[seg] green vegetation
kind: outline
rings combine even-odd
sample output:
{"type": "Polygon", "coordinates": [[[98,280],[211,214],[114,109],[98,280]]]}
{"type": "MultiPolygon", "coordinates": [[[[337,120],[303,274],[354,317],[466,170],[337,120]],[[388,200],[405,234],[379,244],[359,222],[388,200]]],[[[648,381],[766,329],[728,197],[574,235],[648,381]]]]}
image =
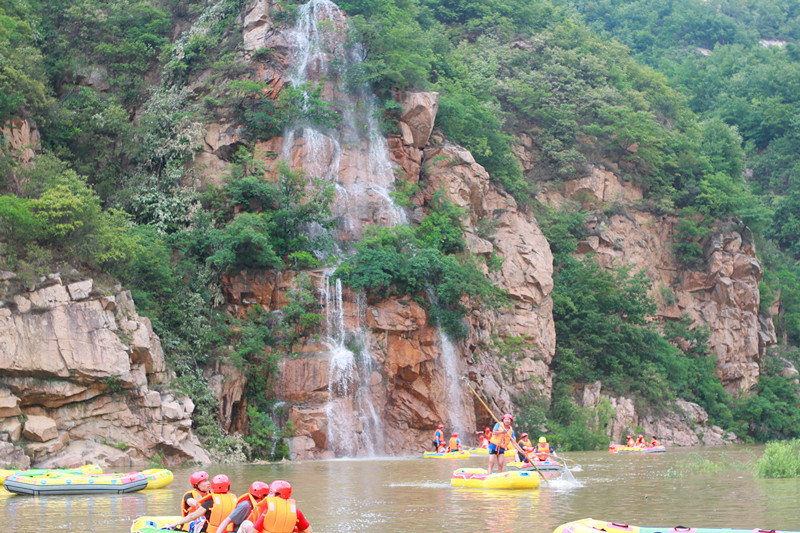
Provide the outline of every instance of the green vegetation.
{"type": "MultiPolygon", "coordinates": [[[[667,406],[677,397],[700,403],[715,423],[757,441],[800,437],[797,385],[781,374],[784,359],[800,365],[794,346],[800,344],[800,204],[797,66],[800,10],[790,2],[765,0],[685,1],[625,0],[463,0],[342,0],[354,27],[351,39],[365,44],[367,59],[347,75],[352,86],[368,82],[383,100],[382,119],[390,130],[399,110],[390,97],[398,89],[428,89],[441,93],[436,124],[450,140],[467,147],[492,178],[538,218],[555,258],[553,302],[558,339],[552,402],[525,396],[518,399],[529,426],[546,429],[561,448],[602,447],[611,408],[578,409],[573,397],[574,387],[600,378],[606,388],[652,406],[667,406]],[[762,378],[756,390],[732,399],[715,379],[705,331],[685,318],[664,325],[647,321],[654,309],[645,275],[627,269],[604,270],[590,257],[580,261],[571,256],[585,235],[584,220],[590,215],[602,218],[630,206],[569,206],[557,212],[537,205],[531,197],[543,184],[587,175],[591,166],[602,166],[643,187],[647,198],[634,208],[676,215],[675,256],[688,270],[700,266],[708,238],[722,228],[751,229],[766,270],[761,286],[763,314],[780,298],[780,312],[773,317],[782,346],[761,361],[762,378]],[[528,140],[526,168],[513,156],[517,137],[528,140]],[[784,39],[786,46],[764,48],[759,39],[784,39]]],[[[177,376],[175,384],[195,400],[197,433],[216,446],[239,446],[220,432],[216,404],[202,369],[214,360],[229,360],[248,375],[246,444],[254,455],[285,455],[265,392],[272,388],[278,361],[316,331],[323,317],[307,276],[296,275],[281,317],[255,310],[234,318],[221,312],[220,277],[247,268],[297,270],[319,267],[335,251],[329,234],[306,228],[330,229],[332,186],[280,165],[267,169],[256,160],[254,146],[296,122],[337,129],[342,111],[324,99],[321,86],[286,87],[275,100],[265,97],[270,88],[243,58],[236,20],[247,3],[242,0],[138,0],[131,2],[88,0],[0,0],[0,119],[31,118],[40,128],[44,152],[33,167],[17,166],[5,140],[0,140],[0,260],[26,284],[66,264],[111,274],[132,290],[139,312],[151,318],[177,376]],[[240,125],[240,152],[219,155],[231,164],[225,184],[200,191],[186,187],[195,178],[187,164],[204,141],[203,122],[240,125]]],[[[461,210],[436,194],[418,227],[371,228],[336,273],[348,284],[375,297],[409,296],[429,305],[432,316],[455,338],[466,334],[464,315],[472,305],[504,305],[505,298],[483,275],[502,266],[495,256],[482,263],[465,251],[461,210]]],[[[507,338],[499,349],[510,371],[524,339],[507,338]]],[[[296,1],[285,0],[273,15],[278,23],[294,20],[296,1]]],[[[407,182],[393,194],[405,206],[420,188],[407,182]]],[[[277,51],[263,48],[254,52],[256,61],[272,62],[277,51]]],[[[494,230],[489,217],[478,233],[485,238],[494,230]]]]}
{"type": "Polygon", "coordinates": [[[766,448],[763,454],[757,461],[755,467],[755,476],[761,478],[785,478],[800,477],[800,439],[793,439],[789,441],[771,442],[767,443],[766,448]]]}
{"type": "Polygon", "coordinates": [[[670,478],[681,478],[687,475],[695,475],[698,473],[713,474],[729,470],[745,470],[749,469],[749,465],[739,461],[731,460],[723,452],[717,460],[713,460],[703,457],[699,454],[693,453],[685,459],[677,466],[669,468],[665,473],[665,477],[670,478]]]}
{"type": "Polygon", "coordinates": [[[464,252],[465,244],[459,219],[460,210],[436,194],[432,202],[432,211],[415,230],[408,226],[396,226],[392,228],[369,227],[356,246],[355,254],[346,260],[335,274],[356,290],[364,289],[377,297],[402,296],[416,297],[430,306],[429,312],[452,338],[463,338],[467,332],[464,318],[467,308],[461,299],[468,297],[473,305],[500,306],[505,298],[501,291],[489,282],[478,267],[475,258],[464,252]]]}

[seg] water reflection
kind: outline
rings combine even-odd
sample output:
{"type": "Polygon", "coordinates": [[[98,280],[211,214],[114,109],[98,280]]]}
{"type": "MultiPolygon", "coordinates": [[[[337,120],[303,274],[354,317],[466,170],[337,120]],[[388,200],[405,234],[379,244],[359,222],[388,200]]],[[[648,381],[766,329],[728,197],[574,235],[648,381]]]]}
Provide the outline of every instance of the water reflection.
{"type": "MultiPolygon", "coordinates": [[[[485,465],[486,458],[454,461],[411,458],[378,458],[254,465],[211,465],[204,467],[212,476],[223,472],[233,479],[233,491],[241,495],[254,480],[284,479],[292,483],[300,507],[316,531],[338,533],[367,531],[398,532],[449,529],[453,531],[525,531],[533,533],[549,533],[558,525],[570,520],[591,517],[648,526],[672,526],[680,524],[721,528],[747,528],[764,527],[800,531],[800,519],[795,510],[800,495],[800,480],[754,480],[749,467],[761,448],[743,447],[722,449],[674,450],[655,456],[611,455],[606,452],[569,453],[581,466],[571,468],[576,482],[557,476],[534,491],[497,491],[450,487],[450,476],[457,467],[485,465]],[[694,466],[697,453],[705,461],[725,461],[729,464],[722,470],[710,471],[694,466]]],[[[181,497],[190,485],[188,479],[194,468],[175,469],[175,481],[167,488],[127,495],[26,497],[0,492],[0,516],[7,531],[47,529],[118,533],[126,531],[134,518],[143,515],[176,515],[181,497]]]]}

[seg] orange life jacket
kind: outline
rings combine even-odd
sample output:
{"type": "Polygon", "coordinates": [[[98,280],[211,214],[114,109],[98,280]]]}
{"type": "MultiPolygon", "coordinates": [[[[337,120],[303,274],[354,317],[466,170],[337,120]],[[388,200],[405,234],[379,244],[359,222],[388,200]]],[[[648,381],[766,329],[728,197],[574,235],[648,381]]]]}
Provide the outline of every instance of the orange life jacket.
{"type": "Polygon", "coordinates": [[[634,445],[636,447],[642,447],[646,446],[646,443],[644,439],[642,437],[641,439],[637,439],[634,445]]]}
{"type": "MultiPolygon", "coordinates": [[[[208,522],[207,533],[217,533],[217,528],[222,521],[234,510],[236,502],[236,496],[232,493],[224,493],[220,494],[212,492],[203,498],[198,502],[198,506],[212,498],[213,504],[208,522]]],[[[229,523],[225,530],[227,532],[233,532],[233,524],[229,523]]]]}
{"type": "Polygon", "coordinates": [[[459,440],[457,437],[451,437],[449,441],[449,446],[451,451],[459,451],[461,448],[459,440]]]}
{"type": "Polygon", "coordinates": [[[650,446],[653,447],[660,446],[659,440],[658,442],[655,438],[651,440],[650,446]]]}
{"type": "Polygon", "coordinates": [[[527,452],[529,452],[533,450],[533,446],[528,437],[522,439],[517,443],[527,452]]]}
{"type": "Polygon", "coordinates": [[[549,443],[538,443],[536,451],[537,457],[541,461],[547,460],[548,456],[552,451],[551,447],[550,447],[549,443]]]}
{"type": "Polygon", "coordinates": [[[257,504],[256,508],[259,516],[264,513],[264,518],[262,532],[269,533],[293,533],[297,520],[297,514],[296,501],[293,499],[286,500],[280,497],[266,497],[257,504]]]}
{"type": "Polygon", "coordinates": [[[198,501],[204,497],[198,489],[194,489],[186,492],[181,500],[181,508],[182,518],[190,514],[198,508],[197,506],[192,507],[188,507],[186,501],[186,496],[189,495],[196,501],[198,501]]]}
{"type": "Polygon", "coordinates": [[[510,427],[506,428],[504,424],[500,422],[499,429],[502,433],[498,434],[493,434],[490,441],[491,443],[500,448],[509,449],[511,442],[514,438],[514,430],[510,427]]]}
{"type": "Polygon", "coordinates": [[[634,441],[632,437],[630,439],[629,437],[626,443],[626,446],[629,447],[633,447],[634,445],[634,441]]]}
{"type": "Polygon", "coordinates": [[[257,507],[258,501],[248,492],[242,496],[235,502],[234,507],[235,508],[241,503],[245,501],[249,500],[252,506],[251,511],[245,519],[255,523],[261,513],[257,513],[257,507]]]}
{"type": "Polygon", "coordinates": [[[434,439],[433,440],[437,442],[442,442],[444,441],[442,431],[438,429],[437,429],[434,435],[434,439]]]}

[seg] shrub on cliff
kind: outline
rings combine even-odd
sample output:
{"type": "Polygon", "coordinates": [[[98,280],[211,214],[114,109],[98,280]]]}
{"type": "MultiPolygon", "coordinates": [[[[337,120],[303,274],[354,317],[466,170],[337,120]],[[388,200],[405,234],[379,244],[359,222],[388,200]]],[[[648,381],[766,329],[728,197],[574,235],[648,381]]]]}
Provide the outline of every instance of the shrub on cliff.
{"type": "MultiPolygon", "coordinates": [[[[453,241],[441,238],[438,232],[431,229],[437,225],[435,221],[427,225],[424,221],[417,230],[404,226],[389,228],[371,227],[366,230],[362,239],[356,245],[356,253],[345,261],[335,274],[353,288],[359,290],[363,289],[381,298],[407,295],[429,299],[431,316],[439,321],[449,335],[455,338],[463,337],[467,332],[463,320],[467,310],[462,301],[464,297],[471,298],[474,304],[501,305],[504,300],[504,294],[486,278],[470,255],[448,255],[437,245],[453,251],[453,241]]],[[[450,220],[449,216],[429,215],[441,221],[450,220]]]]}

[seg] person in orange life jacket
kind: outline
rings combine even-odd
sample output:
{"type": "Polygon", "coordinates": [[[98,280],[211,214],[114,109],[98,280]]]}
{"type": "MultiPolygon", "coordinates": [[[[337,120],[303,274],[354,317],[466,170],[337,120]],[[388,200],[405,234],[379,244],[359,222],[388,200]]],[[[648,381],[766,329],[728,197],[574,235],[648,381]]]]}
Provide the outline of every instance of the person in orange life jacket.
{"type": "Polygon", "coordinates": [[[451,452],[462,451],[461,441],[458,437],[458,433],[455,431],[449,441],[449,445],[448,450],[451,452]]]}
{"type": "Polygon", "coordinates": [[[492,431],[492,436],[489,446],[489,454],[488,473],[492,475],[495,462],[498,464],[498,473],[501,473],[505,464],[505,451],[512,446],[512,442],[516,440],[513,428],[511,426],[514,417],[510,414],[503,414],[502,423],[496,423],[492,431]]]}
{"type": "Polygon", "coordinates": [[[648,445],[647,444],[643,436],[644,435],[639,434],[635,443],[634,442],[634,447],[645,447],[648,445]]]}
{"type": "Polygon", "coordinates": [[[290,499],[292,488],[288,482],[281,480],[277,480],[271,484],[269,496],[260,502],[256,508],[263,511],[259,518],[252,526],[242,527],[242,533],[290,533],[294,531],[301,533],[313,533],[312,527],[301,511],[297,509],[295,500],[290,499]]]}
{"type": "Polygon", "coordinates": [[[491,429],[487,427],[484,431],[485,444],[484,448],[488,449],[489,445],[492,435],[492,431],[491,429]]]}
{"type": "Polygon", "coordinates": [[[181,501],[181,516],[183,517],[195,510],[196,510],[198,501],[209,493],[211,489],[209,476],[207,472],[203,471],[196,471],[190,477],[190,483],[193,488],[185,493],[181,501]]]}
{"type": "Polygon", "coordinates": [[[537,458],[541,461],[547,460],[549,455],[557,457],[556,453],[547,441],[545,437],[541,436],[539,439],[535,452],[537,458]]]}
{"type": "Polygon", "coordinates": [[[443,432],[443,425],[439,424],[433,438],[434,451],[439,452],[441,451],[440,448],[445,442],[443,432]]]}
{"type": "Polygon", "coordinates": [[[225,531],[229,523],[233,525],[232,532],[237,533],[246,525],[252,525],[258,518],[260,514],[257,511],[257,503],[270,494],[270,485],[260,481],[256,481],[251,484],[248,493],[240,497],[237,501],[234,510],[218,525],[218,531],[225,531]]]}
{"type": "MultiPolygon", "coordinates": [[[[228,516],[233,509],[236,499],[235,495],[228,492],[230,485],[230,479],[223,474],[213,477],[210,484],[211,492],[198,501],[196,509],[176,522],[163,527],[163,529],[173,529],[186,523],[195,522],[191,529],[192,533],[217,533],[218,527],[224,518],[228,516]]],[[[233,530],[229,526],[227,531],[233,530]]]]}
{"type": "Polygon", "coordinates": [[[650,443],[650,447],[655,447],[660,446],[660,444],[656,437],[657,436],[653,436],[651,441],[650,443]]]}
{"type": "Polygon", "coordinates": [[[626,444],[627,447],[633,447],[634,445],[634,441],[631,435],[627,435],[627,439],[626,444]]]}
{"type": "MultiPolygon", "coordinates": [[[[527,454],[533,453],[533,446],[531,442],[528,437],[528,433],[523,433],[518,443],[519,447],[523,449],[527,454]]],[[[523,454],[518,452],[517,457],[520,462],[528,460],[523,454]]]]}

